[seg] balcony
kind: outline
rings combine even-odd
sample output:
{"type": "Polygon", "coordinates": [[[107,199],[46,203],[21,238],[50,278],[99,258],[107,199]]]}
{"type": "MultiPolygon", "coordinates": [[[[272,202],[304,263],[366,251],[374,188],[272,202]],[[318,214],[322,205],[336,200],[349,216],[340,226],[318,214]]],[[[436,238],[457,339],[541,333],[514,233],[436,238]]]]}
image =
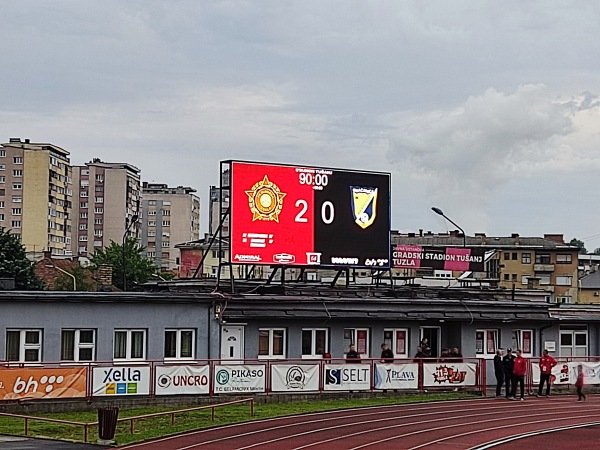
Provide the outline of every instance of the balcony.
{"type": "Polygon", "coordinates": [[[554,272],[555,268],[555,264],[534,264],[534,272],[554,272]]]}

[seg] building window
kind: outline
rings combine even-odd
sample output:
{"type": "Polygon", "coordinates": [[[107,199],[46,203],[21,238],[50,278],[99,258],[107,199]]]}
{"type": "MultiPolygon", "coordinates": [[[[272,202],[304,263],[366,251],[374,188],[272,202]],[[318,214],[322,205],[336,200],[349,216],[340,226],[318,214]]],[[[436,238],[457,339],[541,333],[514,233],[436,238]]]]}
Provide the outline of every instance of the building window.
{"type": "Polygon", "coordinates": [[[11,220],[11,227],[14,228],[21,228],[21,221],[17,220],[13,220],[12,222],[11,220]]]}
{"type": "Polygon", "coordinates": [[[80,230],[87,230],[88,228],[87,224],[80,224],[79,227],[80,230]]]}
{"type": "Polygon", "coordinates": [[[0,208],[4,208],[5,207],[5,203],[4,201],[0,201],[0,208]]]}
{"type": "Polygon", "coordinates": [[[561,303],[565,304],[569,304],[572,303],[572,296],[557,296],[556,299],[556,303],[562,304],[561,303]]]}
{"type": "Polygon", "coordinates": [[[512,330],[512,348],[515,350],[520,349],[525,357],[533,357],[533,330],[512,330]]]}
{"type": "Polygon", "coordinates": [[[511,255],[511,259],[514,260],[518,260],[518,254],[517,252],[513,252],[511,255]]]}
{"type": "Polygon", "coordinates": [[[14,169],[13,172],[13,176],[16,177],[22,177],[23,174],[23,170],[21,169],[14,169]]]}
{"type": "Polygon", "coordinates": [[[214,259],[223,258],[225,257],[225,253],[224,250],[218,251],[220,250],[212,250],[212,258],[214,259]]]}
{"type": "Polygon", "coordinates": [[[168,248],[170,246],[170,242],[168,241],[162,241],[161,246],[164,248],[168,248]]]}
{"type": "Polygon", "coordinates": [[[88,208],[88,202],[80,202],[80,208],[88,208]]]}
{"type": "Polygon", "coordinates": [[[13,157],[13,163],[16,164],[23,164],[23,157],[17,156],[19,157],[13,157]]]}
{"type": "Polygon", "coordinates": [[[88,240],[88,239],[87,235],[80,235],[79,237],[79,241],[82,242],[87,242],[88,240]]]}
{"type": "Polygon", "coordinates": [[[18,216],[22,215],[22,209],[20,208],[12,208],[12,215],[14,216],[18,216]]]}
{"type": "Polygon", "coordinates": [[[572,260],[572,255],[570,254],[557,254],[556,256],[556,260],[557,264],[571,264],[572,260]]]}
{"type": "Polygon", "coordinates": [[[368,329],[360,328],[362,329],[348,328],[344,330],[344,337],[343,341],[344,349],[344,353],[348,353],[350,345],[355,345],[356,351],[363,357],[368,357],[368,350],[369,346],[368,337],[368,329]]]}
{"type": "Polygon", "coordinates": [[[405,358],[409,357],[409,353],[408,336],[409,336],[408,329],[385,329],[383,342],[387,344],[392,351],[393,351],[395,356],[401,358],[405,358]]]}
{"type": "Polygon", "coordinates": [[[15,190],[22,190],[22,184],[20,183],[13,183],[12,185],[12,189],[15,190]]]}
{"type": "Polygon", "coordinates": [[[156,201],[154,200],[149,200],[148,203],[149,206],[156,206],[156,201]]]}
{"type": "Polygon", "coordinates": [[[511,279],[513,282],[517,282],[518,280],[518,274],[511,274],[511,279]]]}
{"type": "Polygon", "coordinates": [[[259,358],[285,358],[285,329],[279,328],[275,329],[259,329],[259,345],[258,354],[259,358]]]}
{"type": "Polygon", "coordinates": [[[4,214],[0,214],[0,221],[4,221],[5,220],[5,216],[4,214]]]}
{"type": "Polygon", "coordinates": [[[537,277],[540,281],[539,280],[540,285],[550,285],[551,283],[551,278],[549,274],[538,274],[537,277]]]}
{"type": "Polygon", "coordinates": [[[80,197],[82,198],[86,198],[89,197],[89,192],[87,191],[81,191],[80,193],[80,197]]]}
{"type": "Polygon", "coordinates": [[[476,330],[476,355],[480,355],[486,357],[493,358],[497,350],[498,346],[498,330],[494,329],[488,329],[484,330],[476,330]]]}
{"type": "Polygon", "coordinates": [[[6,150],[0,150],[0,157],[6,157],[6,150]]]}
{"type": "Polygon", "coordinates": [[[95,218],[94,220],[94,224],[98,225],[102,225],[103,223],[103,219],[101,218],[95,218]]]}
{"type": "Polygon", "coordinates": [[[147,234],[148,237],[155,237],[156,235],[156,231],[148,231],[147,234]]]}
{"type": "Polygon", "coordinates": [[[556,276],[556,285],[561,286],[572,286],[572,282],[573,278],[572,276],[571,276],[560,275],[556,276]]]}
{"type": "Polygon", "coordinates": [[[95,330],[91,329],[63,329],[61,339],[61,360],[78,362],[85,361],[93,361],[95,358],[95,330]]]}
{"type": "Polygon", "coordinates": [[[163,220],[162,222],[162,226],[165,227],[170,227],[170,221],[163,220]]]}
{"type": "Polygon", "coordinates": [[[162,210],[162,215],[165,216],[170,216],[170,212],[172,211],[169,210],[162,210]]]}
{"type": "Polygon", "coordinates": [[[177,330],[165,330],[164,358],[183,359],[190,359],[194,358],[194,339],[195,331],[191,329],[179,329],[177,330]]]}
{"type": "Polygon", "coordinates": [[[103,197],[95,197],[95,203],[103,203],[103,197]]]}
{"type": "Polygon", "coordinates": [[[531,264],[531,253],[522,253],[521,258],[522,260],[522,264],[531,264]]]}
{"type": "Polygon", "coordinates": [[[114,350],[113,359],[118,360],[141,360],[145,359],[145,342],[146,330],[136,329],[130,329],[128,330],[115,330],[114,337],[114,350]]]}
{"type": "Polygon", "coordinates": [[[0,164],[0,170],[5,170],[6,166],[5,164],[0,164]]]}
{"type": "Polygon", "coordinates": [[[42,330],[38,329],[24,329],[22,330],[6,330],[6,357],[7,361],[22,362],[41,362],[42,338],[42,330]]]}
{"type": "Polygon", "coordinates": [[[157,211],[155,210],[151,210],[149,211],[148,212],[148,216],[153,216],[157,214],[157,211]]]}
{"type": "Polygon", "coordinates": [[[524,273],[521,277],[521,284],[524,285],[528,285],[528,280],[530,276],[531,275],[525,274],[524,273]]]}
{"type": "Polygon", "coordinates": [[[586,326],[573,326],[560,329],[560,357],[569,357],[573,356],[584,357],[588,355],[588,331],[586,326]]]}
{"type": "Polygon", "coordinates": [[[4,176],[0,176],[0,183],[5,183],[6,181],[6,177],[4,176]]]}
{"type": "Polygon", "coordinates": [[[22,197],[20,196],[12,196],[12,202],[15,203],[22,203],[22,197]]]}
{"type": "Polygon", "coordinates": [[[504,252],[503,257],[504,260],[510,260],[510,253],[508,252],[504,252]]]}
{"type": "Polygon", "coordinates": [[[318,358],[323,356],[323,354],[329,352],[328,339],[328,329],[322,328],[318,329],[302,329],[302,358],[318,358]]]}
{"type": "Polygon", "coordinates": [[[510,274],[505,273],[504,275],[503,273],[504,281],[510,281],[510,274]]]}
{"type": "Polygon", "coordinates": [[[94,213],[97,214],[103,214],[103,208],[99,208],[97,207],[94,209],[94,213]]]}
{"type": "Polygon", "coordinates": [[[88,213],[86,212],[81,212],[80,214],[80,218],[86,218],[88,217],[88,213]]]}
{"type": "Polygon", "coordinates": [[[537,264],[551,264],[551,256],[550,254],[542,253],[544,254],[539,253],[541,254],[536,254],[535,259],[536,257],[535,262],[537,264]]]}
{"type": "Polygon", "coordinates": [[[156,226],[156,221],[148,221],[148,226],[156,226]]]}

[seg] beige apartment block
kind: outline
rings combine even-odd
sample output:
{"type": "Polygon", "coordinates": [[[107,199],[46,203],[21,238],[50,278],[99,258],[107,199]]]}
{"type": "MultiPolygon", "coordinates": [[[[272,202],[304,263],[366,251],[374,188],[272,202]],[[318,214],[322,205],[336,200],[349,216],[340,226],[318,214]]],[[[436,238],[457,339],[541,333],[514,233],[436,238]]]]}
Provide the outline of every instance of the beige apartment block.
{"type": "Polygon", "coordinates": [[[48,251],[55,255],[70,255],[71,243],[72,194],[71,167],[68,151],[49,143],[33,143],[28,139],[10,138],[8,143],[0,144],[0,225],[19,238],[29,254],[41,253],[48,251]]]}
{"type": "Polygon", "coordinates": [[[72,247],[73,254],[84,256],[92,256],[97,249],[109,246],[113,240],[117,245],[122,243],[125,236],[138,238],[140,226],[139,220],[140,208],[140,169],[128,163],[107,163],[97,159],[82,166],[74,166],[73,171],[73,182],[74,188],[73,204],[74,230],[73,234],[72,247]]]}
{"type": "Polygon", "coordinates": [[[200,198],[195,194],[196,190],[190,187],[169,187],[165,184],[157,184],[144,182],[142,189],[142,211],[141,232],[141,243],[146,249],[146,256],[155,261],[155,265],[165,271],[178,271],[181,263],[180,250],[174,246],[180,243],[197,240],[199,236],[200,218],[200,198]]]}

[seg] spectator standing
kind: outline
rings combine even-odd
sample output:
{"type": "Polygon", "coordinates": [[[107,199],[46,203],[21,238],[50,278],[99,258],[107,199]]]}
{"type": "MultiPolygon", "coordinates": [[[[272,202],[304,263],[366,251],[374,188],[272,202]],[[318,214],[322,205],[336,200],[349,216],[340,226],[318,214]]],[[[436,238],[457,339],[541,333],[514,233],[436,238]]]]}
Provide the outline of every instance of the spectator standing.
{"type": "Polygon", "coordinates": [[[346,355],[346,363],[360,363],[361,361],[360,356],[356,351],[354,344],[350,345],[349,350],[346,355]]]}
{"type": "Polygon", "coordinates": [[[512,349],[507,347],[507,354],[503,357],[502,362],[504,371],[505,389],[505,395],[508,400],[512,396],[513,382],[514,356],[512,353],[512,349]]]}
{"type": "Polygon", "coordinates": [[[428,339],[427,338],[423,338],[420,344],[420,347],[422,352],[425,356],[423,357],[431,357],[431,348],[428,343],[428,339]]]}
{"type": "Polygon", "coordinates": [[[422,358],[424,358],[427,356],[423,353],[421,345],[420,347],[419,345],[417,348],[417,351],[414,357],[414,362],[421,362],[422,358]]]}
{"type": "Polygon", "coordinates": [[[520,400],[523,401],[524,399],[524,380],[526,372],[526,368],[527,364],[526,360],[522,357],[522,353],[519,348],[516,352],[516,356],[514,360],[512,394],[511,399],[516,400],[517,383],[520,388],[520,400]]]}
{"type": "Polygon", "coordinates": [[[545,349],[542,356],[539,361],[540,375],[540,379],[537,396],[539,398],[542,394],[544,383],[546,383],[546,397],[550,396],[552,368],[557,365],[557,361],[551,356],[549,354],[548,350],[545,349]]]}
{"type": "Polygon", "coordinates": [[[578,399],[578,401],[586,400],[587,396],[583,393],[584,382],[584,378],[583,367],[580,363],[577,367],[577,379],[575,385],[577,389],[578,399]]]}
{"type": "Polygon", "coordinates": [[[459,348],[458,347],[454,347],[451,351],[451,355],[449,355],[453,358],[452,361],[455,362],[463,362],[463,356],[459,348]]]}
{"type": "Polygon", "coordinates": [[[385,342],[381,346],[382,351],[381,354],[381,361],[385,363],[393,363],[394,358],[394,354],[393,352],[385,342]]]}
{"type": "Polygon", "coordinates": [[[496,398],[501,397],[501,390],[504,383],[504,368],[502,360],[503,353],[503,349],[498,349],[495,356],[493,361],[494,363],[494,371],[497,383],[496,386],[496,398]]]}

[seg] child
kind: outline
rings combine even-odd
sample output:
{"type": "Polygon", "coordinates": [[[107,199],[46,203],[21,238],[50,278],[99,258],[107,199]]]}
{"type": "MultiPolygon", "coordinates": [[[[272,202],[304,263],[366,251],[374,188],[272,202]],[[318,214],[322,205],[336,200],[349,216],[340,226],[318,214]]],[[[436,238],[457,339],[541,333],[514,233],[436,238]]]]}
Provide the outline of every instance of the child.
{"type": "Polygon", "coordinates": [[[577,389],[578,399],[578,401],[586,400],[586,396],[582,391],[584,384],[584,378],[583,367],[580,363],[577,368],[578,371],[577,378],[575,385],[577,389]]]}

